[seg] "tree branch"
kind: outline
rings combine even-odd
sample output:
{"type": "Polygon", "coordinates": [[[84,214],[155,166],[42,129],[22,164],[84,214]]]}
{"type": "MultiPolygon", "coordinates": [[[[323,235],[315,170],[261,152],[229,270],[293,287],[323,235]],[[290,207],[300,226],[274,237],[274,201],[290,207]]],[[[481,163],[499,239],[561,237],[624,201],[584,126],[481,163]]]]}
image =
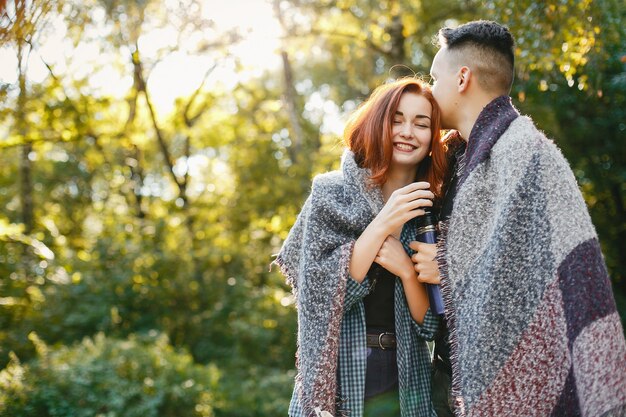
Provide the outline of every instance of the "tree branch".
{"type": "Polygon", "coordinates": [[[189,112],[191,107],[205,84],[209,76],[214,70],[218,66],[215,64],[205,72],[204,76],[200,85],[194,92],[186,104],[183,112],[183,116],[186,127],[192,127],[200,116],[201,116],[207,107],[206,103],[197,113],[195,116],[191,117],[189,116],[189,112]]]}
{"type": "Polygon", "coordinates": [[[177,186],[179,190],[180,197],[185,201],[186,199],[184,193],[185,189],[184,184],[180,182],[174,171],[174,164],[166,142],[163,133],[158,124],[155,113],[147,88],[145,80],[143,76],[141,62],[139,58],[139,50],[137,42],[135,45],[135,50],[132,55],[132,61],[138,82],[138,90],[142,92],[144,95],[157,140],[162,154],[169,171],[170,175],[177,186]]]}
{"type": "Polygon", "coordinates": [[[374,43],[370,38],[364,37],[359,33],[348,33],[336,31],[331,31],[316,29],[312,29],[307,33],[303,33],[293,32],[283,38],[286,39],[300,39],[304,37],[317,36],[340,37],[358,41],[365,45],[367,47],[374,51],[387,56],[391,52],[384,49],[380,46],[374,43]]]}

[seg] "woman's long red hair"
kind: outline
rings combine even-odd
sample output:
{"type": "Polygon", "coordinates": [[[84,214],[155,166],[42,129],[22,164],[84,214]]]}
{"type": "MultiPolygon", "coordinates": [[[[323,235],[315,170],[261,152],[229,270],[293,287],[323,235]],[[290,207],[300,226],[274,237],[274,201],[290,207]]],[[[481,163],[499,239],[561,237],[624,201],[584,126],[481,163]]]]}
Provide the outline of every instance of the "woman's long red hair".
{"type": "Polygon", "coordinates": [[[437,200],[443,198],[444,188],[444,183],[447,177],[448,163],[445,144],[441,138],[440,110],[432,94],[429,86],[424,82],[416,78],[404,78],[377,87],[369,98],[358,108],[349,120],[344,131],[344,140],[348,148],[354,152],[357,161],[361,167],[370,169],[372,182],[380,186],[385,183],[393,152],[392,133],[392,125],[402,94],[407,93],[414,93],[424,96],[430,103],[432,107],[431,122],[431,155],[420,162],[419,175],[417,179],[429,182],[437,200]]]}

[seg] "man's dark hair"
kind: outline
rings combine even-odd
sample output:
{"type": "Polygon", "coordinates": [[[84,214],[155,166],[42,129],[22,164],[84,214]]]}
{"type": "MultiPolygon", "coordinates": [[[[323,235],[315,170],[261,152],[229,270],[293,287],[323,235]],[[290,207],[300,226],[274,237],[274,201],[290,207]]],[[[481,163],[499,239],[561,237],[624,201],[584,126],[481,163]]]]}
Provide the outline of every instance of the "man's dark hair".
{"type": "Polygon", "coordinates": [[[449,51],[457,52],[465,65],[472,66],[477,73],[479,83],[484,90],[492,91],[510,92],[514,75],[514,39],[508,28],[492,21],[479,20],[466,23],[456,28],[441,28],[438,34],[439,47],[446,46],[449,51]]]}

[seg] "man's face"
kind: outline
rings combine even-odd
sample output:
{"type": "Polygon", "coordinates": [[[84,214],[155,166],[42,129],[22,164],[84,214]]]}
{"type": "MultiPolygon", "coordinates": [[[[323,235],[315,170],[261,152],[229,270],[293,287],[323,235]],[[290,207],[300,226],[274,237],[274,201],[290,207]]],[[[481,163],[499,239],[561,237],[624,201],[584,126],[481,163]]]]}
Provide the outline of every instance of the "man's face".
{"type": "Polygon", "coordinates": [[[454,129],[459,127],[455,125],[458,98],[457,73],[451,65],[451,57],[447,48],[443,47],[437,53],[433,61],[430,72],[433,82],[432,93],[440,108],[442,117],[442,128],[447,129],[454,129]]]}

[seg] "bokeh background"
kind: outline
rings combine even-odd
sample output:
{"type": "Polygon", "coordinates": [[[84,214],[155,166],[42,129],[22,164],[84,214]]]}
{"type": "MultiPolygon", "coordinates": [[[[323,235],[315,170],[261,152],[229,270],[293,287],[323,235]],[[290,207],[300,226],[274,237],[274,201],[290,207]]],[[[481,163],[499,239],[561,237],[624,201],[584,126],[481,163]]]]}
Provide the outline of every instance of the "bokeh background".
{"type": "Polygon", "coordinates": [[[296,314],[290,292],[277,270],[268,267],[300,209],[314,174],[338,167],[343,125],[348,114],[378,85],[393,77],[427,73],[436,49],[431,40],[440,27],[483,18],[507,24],[517,38],[514,103],[556,141],[572,165],[599,234],[622,318],[626,316],[626,157],[626,9],[622,0],[371,0],[40,0],[0,0],[0,393],[0,416],[285,416],[294,377],[296,314]]]}

